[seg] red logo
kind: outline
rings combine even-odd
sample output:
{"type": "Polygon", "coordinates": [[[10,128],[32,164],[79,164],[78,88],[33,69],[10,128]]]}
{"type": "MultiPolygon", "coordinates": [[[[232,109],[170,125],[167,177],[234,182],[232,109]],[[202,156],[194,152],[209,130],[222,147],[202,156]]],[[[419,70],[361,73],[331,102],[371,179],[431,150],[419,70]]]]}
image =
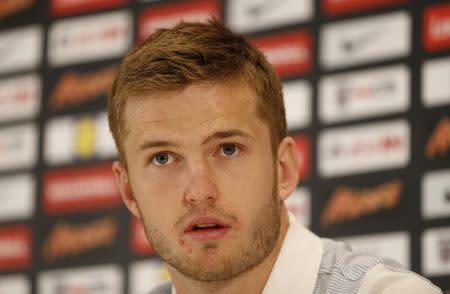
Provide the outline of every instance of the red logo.
{"type": "Polygon", "coordinates": [[[304,179],[308,177],[310,173],[310,166],[311,154],[310,139],[307,137],[303,135],[297,135],[292,137],[295,141],[297,149],[298,155],[298,161],[300,180],[304,179]]]}
{"type": "Polygon", "coordinates": [[[55,170],[45,173],[43,180],[43,206],[46,212],[51,214],[69,212],[75,212],[100,208],[115,207],[121,203],[120,194],[117,188],[114,176],[111,169],[111,163],[105,165],[101,165],[86,167],[81,167],[59,170],[55,170]]]}
{"type": "Polygon", "coordinates": [[[167,5],[153,6],[140,13],[138,23],[138,40],[142,41],[154,32],[157,28],[168,28],[174,26],[181,20],[188,21],[205,21],[214,17],[221,20],[221,1],[215,0],[200,0],[198,1],[184,2],[171,5],[167,5]]]}
{"type": "Polygon", "coordinates": [[[445,4],[443,5],[436,5],[428,7],[424,10],[424,21],[423,26],[424,46],[428,51],[437,50],[450,47],[450,4],[445,4]]]}
{"type": "Polygon", "coordinates": [[[312,38],[309,32],[303,31],[298,31],[294,32],[289,32],[253,39],[253,43],[262,51],[274,68],[278,75],[285,76],[296,74],[304,74],[310,71],[311,67],[312,53],[312,38]]]}
{"type": "Polygon", "coordinates": [[[136,254],[141,255],[150,255],[154,254],[154,251],[146,236],[142,222],[138,219],[134,217],[132,217],[131,224],[131,247],[136,254]]]}
{"type": "Polygon", "coordinates": [[[13,226],[0,228],[0,270],[6,270],[24,268],[30,265],[31,261],[31,241],[32,237],[30,228],[24,225],[17,225],[13,226]]]}
{"type": "Polygon", "coordinates": [[[51,0],[50,5],[51,13],[56,16],[58,16],[90,11],[94,10],[98,10],[106,8],[118,6],[124,4],[128,2],[128,0],[69,0],[71,1],[63,0],[51,0]]]}
{"type": "Polygon", "coordinates": [[[407,2],[407,0],[322,0],[322,5],[325,12],[329,15],[336,15],[350,12],[366,10],[394,4],[407,2]]]}

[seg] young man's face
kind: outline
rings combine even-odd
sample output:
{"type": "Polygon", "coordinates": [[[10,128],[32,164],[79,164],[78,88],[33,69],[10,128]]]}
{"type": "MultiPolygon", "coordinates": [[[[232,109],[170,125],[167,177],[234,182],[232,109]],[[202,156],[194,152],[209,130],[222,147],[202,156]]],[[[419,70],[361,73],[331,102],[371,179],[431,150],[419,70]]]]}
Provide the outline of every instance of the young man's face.
{"type": "Polygon", "coordinates": [[[123,144],[128,168],[116,162],[114,169],[125,203],[132,212],[143,221],[147,235],[154,248],[167,263],[182,274],[195,280],[208,281],[225,280],[251,268],[262,261],[273,249],[279,237],[281,199],[287,198],[293,188],[277,185],[280,169],[277,156],[272,154],[269,127],[257,116],[255,98],[252,91],[244,84],[226,84],[196,83],[182,90],[150,96],[134,97],[128,101],[126,109],[126,126],[129,132],[123,144]]]}

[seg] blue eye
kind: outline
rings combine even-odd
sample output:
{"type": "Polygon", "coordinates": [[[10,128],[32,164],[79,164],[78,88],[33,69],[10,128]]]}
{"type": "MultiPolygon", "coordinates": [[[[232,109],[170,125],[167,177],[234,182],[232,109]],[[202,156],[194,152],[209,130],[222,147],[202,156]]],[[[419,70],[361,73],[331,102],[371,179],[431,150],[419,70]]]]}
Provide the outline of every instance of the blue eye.
{"type": "Polygon", "coordinates": [[[166,165],[172,162],[173,162],[173,156],[168,153],[160,153],[156,155],[151,159],[152,164],[159,166],[166,165]]]}
{"type": "Polygon", "coordinates": [[[232,144],[226,144],[221,147],[221,151],[222,155],[227,156],[232,156],[238,153],[239,151],[238,147],[236,145],[232,144]]]}

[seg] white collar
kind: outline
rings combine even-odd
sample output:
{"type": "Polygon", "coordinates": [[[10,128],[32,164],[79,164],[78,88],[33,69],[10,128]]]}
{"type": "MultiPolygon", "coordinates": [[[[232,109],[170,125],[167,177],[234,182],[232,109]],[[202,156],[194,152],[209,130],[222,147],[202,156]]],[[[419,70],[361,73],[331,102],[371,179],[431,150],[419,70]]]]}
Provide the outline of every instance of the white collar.
{"type": "MultiPolygon", "coordinates": [[[[289,221],[289,226],[284,239],[282,245],[271,273],[261,294],[296,293],[303,293],[308,294],[313,292],[318,274],[323,252],[323,247],[320,238],[298,223],[297,219],[288,211],[289,221]]],[[[172,284],[172,294],[176,294],[175,288],[172,284]]]]}
{"type": "Polygon", "coordinates": [[[289,212],[289,227],[276,261],[262,293],[264,294],[287,293],[312,293],[316,283],[323,252],[322,242],[320,238],[299,224],[297,219],[289,212]]]}

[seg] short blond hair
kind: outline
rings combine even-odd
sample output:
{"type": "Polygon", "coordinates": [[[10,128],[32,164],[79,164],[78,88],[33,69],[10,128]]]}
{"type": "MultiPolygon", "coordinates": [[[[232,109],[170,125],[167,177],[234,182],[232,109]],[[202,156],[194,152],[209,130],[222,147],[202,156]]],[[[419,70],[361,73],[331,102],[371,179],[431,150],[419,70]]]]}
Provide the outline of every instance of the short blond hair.
{"type": "Polygon", "coordinates": [[[121,65],[119,73],[112,86],[107,103],[109,125],[119,153],[120,159],[125,163],[125,155],[122,144],[127,134],[125,113],[127,100],[130,96],[178,90],[197,82],[244,81],[255,92],[258,116],[268,124],[271,138],[272,150],[276,151],[279,143],[287,134],[286,124],[281,81],[262,53],[242,36],[231,31],[225,27],[217,20],[212,20],[207,23],[192,23],[182,22],[170,29],[159,29],[143,42],[131,50],[124,59],[121,65]]]}

